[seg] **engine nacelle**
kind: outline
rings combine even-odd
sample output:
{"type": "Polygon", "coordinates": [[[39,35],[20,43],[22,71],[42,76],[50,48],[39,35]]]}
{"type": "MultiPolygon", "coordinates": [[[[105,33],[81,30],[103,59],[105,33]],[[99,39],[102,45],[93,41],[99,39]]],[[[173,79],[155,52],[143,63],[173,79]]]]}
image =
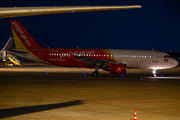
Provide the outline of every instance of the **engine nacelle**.
{"type": "Polygon", "coordinates": [[[125,74],[126,72],[126,64],[111,64],[110,67],[110,71],[111,73],[120,74],[125,74]]]}

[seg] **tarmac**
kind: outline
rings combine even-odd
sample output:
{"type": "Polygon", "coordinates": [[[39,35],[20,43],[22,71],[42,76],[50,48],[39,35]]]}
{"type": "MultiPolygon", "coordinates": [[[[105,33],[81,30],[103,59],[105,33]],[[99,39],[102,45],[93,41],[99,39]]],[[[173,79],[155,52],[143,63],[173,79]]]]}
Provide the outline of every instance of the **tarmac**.
{"type": "Polygon", "coordinates": [[[157,70],[158,77],[154,78],[153,79],[151,70],[144,70],[140,69],[136,70],[127,70],[127,74],[124,76],[108,73],[110,72],[100,70],[100,75],[97,77],[92,77],[93,69],[80,68],[67,68],[43,65],[36,66],[30,65],[25,65],[21,67],[0,67],[0,119],[7,120],[60,120],[129,120],[133,120],[134,111],[137,110],[137,120],[180,120],[180,67],[164,70],[157,70]]]}

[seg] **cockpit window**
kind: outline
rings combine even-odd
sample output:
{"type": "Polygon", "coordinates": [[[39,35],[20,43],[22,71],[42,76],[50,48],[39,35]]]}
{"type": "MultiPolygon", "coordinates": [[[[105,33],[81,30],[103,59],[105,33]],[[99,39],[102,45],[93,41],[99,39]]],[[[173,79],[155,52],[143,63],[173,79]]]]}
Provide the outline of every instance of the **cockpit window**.
{"type": "Polygon", "coordinates": [[[164,58],[170,58],[170,56],[168,55],[164,55],[164,58]]]}

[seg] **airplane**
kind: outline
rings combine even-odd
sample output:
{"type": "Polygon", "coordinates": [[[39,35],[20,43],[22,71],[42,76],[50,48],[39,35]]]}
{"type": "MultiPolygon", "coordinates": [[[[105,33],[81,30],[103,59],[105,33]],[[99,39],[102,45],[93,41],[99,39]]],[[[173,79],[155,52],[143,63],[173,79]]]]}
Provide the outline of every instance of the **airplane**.
{"type": "Polygon", "coordinates": [[[110,73],[119,74],[123,75],[126,74],[126,69],[152,69],[152,74],[153,72],[154,77],[156,77],[156,70],[161,69],[166,69],[175,67],[178,65],[178,61],[172,58],[166,53],[160,51],[150,50],[137,50],[115,49],[82,49],[76,48],[78,49],[62,48],[45,48],[40,46],[32,37],[18,20],[10,20],[13,35],[16,49],[11,49],[6,51],[7,53],[8,54],[22,58],[31,60],[41,62],[52,64],[58,66],[68,67],[72,67],[95,68],[95,70],[92,74],[92,76],[98,76],[99,74],[98,70],[101,69],[106,71],[110,71],[110,73]]]}
{"type": "Polygon", "coordinates": [[[50,6],[34,7],[4,7],[0,7],[0,18],[4,18],[17,17],[26,16],[43,15],[58,14],[67,13],[84,12],[98,11],[115,10],[127,9],[140,8],[143,6],[139,5],[135,5],[119,6],[109,6],[105,5],[107,6],[52,6],[54,7],[50,6]]]}

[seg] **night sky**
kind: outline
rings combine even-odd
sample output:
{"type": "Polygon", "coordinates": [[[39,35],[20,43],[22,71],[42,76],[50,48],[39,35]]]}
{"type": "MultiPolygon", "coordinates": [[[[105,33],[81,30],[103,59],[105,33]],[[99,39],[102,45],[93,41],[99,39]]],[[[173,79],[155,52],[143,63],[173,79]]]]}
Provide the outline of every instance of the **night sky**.
{"type": "Polygon", "coordinates": [[[2,48],[12,34],[9,20],[19,20],[39,45],[45,47],[49,46],[51,48],[76,48],[77,45],[80,48],[93,48],[116,49],[135,49],[150,50],[153,48],[160,51],[180,51],[180,0],[28,0],[30,1],[22,0],[0,0],[0,7],[11,7],[18,6],[16,7],[29,6],[73,6],[80,5],[78,6],[93,5],[142,5],[142,8],[138,9],[123,10],[111,11],[93,12],[77,13],[59,14],[51,15],[29,16],[25,17],[5,18],[0,18],[0,47],[2,48]]]}

